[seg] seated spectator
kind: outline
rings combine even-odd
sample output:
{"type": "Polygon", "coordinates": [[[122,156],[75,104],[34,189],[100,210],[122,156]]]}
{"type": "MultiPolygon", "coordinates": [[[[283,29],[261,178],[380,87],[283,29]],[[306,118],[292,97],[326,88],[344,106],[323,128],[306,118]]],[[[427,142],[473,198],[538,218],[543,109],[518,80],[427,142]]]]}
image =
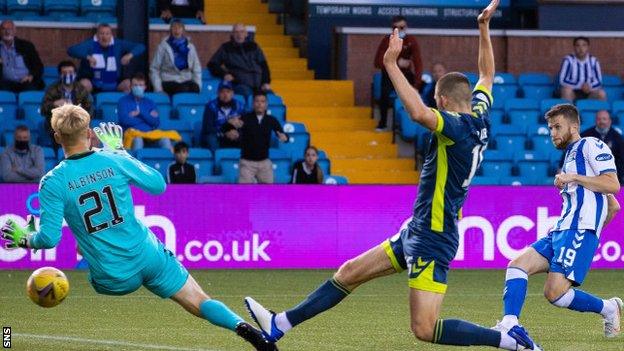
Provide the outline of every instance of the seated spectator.
{"type": "Polygon", "coordinates": [[[296,162],[293,168],[293,173],[292,184],[323,184],[324,175],[322,170],[318,164],[318,151],[316,147],[312,146],[308,146],[305,151],[304,160],[296,162]]]}
{"type": "Polygon", "coordinates": [[[51,127],[52,108],[53,109],[64,104],[72,104],[79,105],[92,114],[92,98],[83,85],[76,80],[76,65],[71,61],[61,61],[58,66],[59,81],[49,86],[46,91],[44,97],[40,110],[45,119],[44,126],[45,130],[50,136],[53,148],[58,151],[59,146],[55,141],[53,136],[54,132],[51,127]]]}
{"type": "Polygon", "coordinates": [[[577,99],[584,99],[588,98],[606,100],[606,93],[602,87],[602,75],[600,65],[598,59],[589,53],[589,49],[590,43],[588,38],[584,37],[578,37],[573,40],[574,50],[574,54],[570,54],[564,57],[559,75],[560,92],[561,98],[566,99],[572,102],[577,99]]]}
{"type": "Polygon", "coordinates": [[[246,96],[252,95],[254,91],[261,90],[265,92],[270,92],[270,71],[265,57],[261,49],[258,44],[247,39],[247,32],[246,27],[242,24],[235,24],[233,28],[231,40],[221,45],[217,52],[213,55],[208,64],[208,67],[213,75],[218,77],[224,80],[234,82],[234,93],[246,96]]]}
{"type": "Polygon", "coordinates": [[[146,142],[151,146],[155,144],[162,148],[172,150],[171,140],[180,141],[182,137],[175,131],[164,131],[157,129],[160,123],[157,107],[154,101],[144,96],[146,88],[146,81],[143,73],[136,73],[132,79],[132,83],[131,93],[122,97],[118,103],[118,115],[119,123],[125,131],[124,136],[124,147],[127,149],[131,148],[134,151],[143,148],[146,142]]]}
{"type": "Polygon", "coordinates": [[[614,159],[620,184],[624,184],[624,140],[621,134],[612,127],[612,121],[609,112],[605,110],[601,110],[596,113],[595,126],[586,130],[581,133],[581,137],[594,137],[603,141],[611,149],[614,159]]]}
{"type": "Polygon", "coordinates": [[[241,116],[242,125],[238,131],[234,125],[227,123],[223,124],[225,133],[231,132],[240,139],[241,149],[241,158],[239,162],[239,183],[252,183],[256,181],[259,183],[273,183],[273,172],[272,163],[269,157],[269,151],[272,133],[276,134],[281,142],[287,142],[288,138],[277,119],[267,114],[267,97],[265,93],[261,92],[254,93],[253,107],[254,111],[241,116]]]}
{"type": "MultiPolygon", "coordinates": [[[[398,28],[399,34],[403,39],[403,48],[399,56],[397,63],[402,72],[407,79],[417,90],[420,87],[423,68],[419,46],[415,37],[407,34],[408,25],[405,17],[401,16],[396,16],[392,18],[392,29],[398,28]]],[[[390,95],[394,90],[393,86],[383,64],[383,57],[389,45],[389,35],[385,35],[378,46],[374,62],[375,67],[381,70],[382,75],[381,84],[381,95],[379,103],[380,119],[376,129],[378,131],[384,131],[387,127],[387,113],[391,102],[390,95]]]]}
{"type": "Polygon", "coordinates": [[[14,22],[10,20],[4,20],[0,25],[1,32],[0,57],[1,58],[0,67],[2,74],[0,82],[0,90],[7,90],[16,93],[31,90],[40,90],[44,88],[43,75],[43,64],[35,47],[31,42],[15,36],[16,30],[14,22]]]}
{"type": "Polygon", "coordinates": [[[195,46],[185,34],[185,28],[183,23],[175,19],[171,24],[170,29],[170,35],[164,38],[159,45],[150,66],[150,72],[153,88],[155,92],[165,92],[169,95],[185,92],[191,92],[198,93],[200,90],[202,77],[201,64],[195,46]]]}
{"type": "Polygon", "coordinates": [[[81,59],[78,78],[88,91],[95,93],[103,91],[113,91],[118,90],[126,93],[130,92],[130,81],[127,77],[133,76],[131,72],[126,72],[122,75],[122,66],[127,66],[133,58],[142,54],[145,50],[145,46],[142,44],[114,38],[112,28],[107,24],[99,24],[95,36],[84,41],[69,48],[67,52],[73,58],[81,59]]]}
{"type": "Polygon", "coordinates": [[[434,97],[435,93],[435,88],[438,80],[447,73],[446,67],[442,62],[437,62],[433,64],[431,74],[433,80],[423,93],[424,101],[427,106],[433,108],[438,108],[434,97]]]}
{"type": "Polygon", "coordinates": [[[204,0],[158,0],[158,9],[160,13],[160,17],[167,23],[173,18],[197,18],[203,23],[205,23],[204,16],[204,0]]]}
{"type": "Polygon", "coordinates": [[[192,184],[196,183],[196,174],[194,166],[186,162],[189,155],[189,146],[184,142],[177,142],[174,147],[174,153],[175,161],[169,165],[167,173],[167,182],[171,184],[192,184]]]}
{"type": "Polygon", "coordinates": [[[0,160],[3,182],[15,183],[28,182],[33,183],[37,183],[44,174],[44,156],[42,148],[36,145],[30,143],[30,132],[27,126],[21,125],[14,130],[14,144],[11,146],[7,146],[3,153],[0,160]]]}
{"type": "Polygon", "coordinates": [[[223,81],[218,88],[218,97],[210,102],[205,106],[202,124],[201,142],[204,147],[210,148],[214,152],[218,147],[225,148],[240,147],[238,137],[236,131],[242,127],[241,115],[245,112],[243,104],[233,98],[234,94],[231,82],[223,81]],[[231,124],[235,129],[228,130],[224,133],[222,130],[225,124],[231,124]]]}

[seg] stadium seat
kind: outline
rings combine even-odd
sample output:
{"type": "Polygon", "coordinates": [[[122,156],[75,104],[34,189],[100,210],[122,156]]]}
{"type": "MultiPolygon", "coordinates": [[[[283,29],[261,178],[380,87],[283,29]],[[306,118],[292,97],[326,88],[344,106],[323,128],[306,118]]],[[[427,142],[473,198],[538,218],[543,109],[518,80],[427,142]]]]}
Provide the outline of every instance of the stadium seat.
{"type": "Polygon", "coordinates": [[[498,185],[499,183],[499,177],[495,176],[490,176],[490,177],[475,175],[472,179],[470,185],[498,185]]]}
{"type": "Polygon", "coordinates": [[[493,110],[489,113],[489,117],[492,125],[499,125],[505,123],[505,116],[502,110],[493,110]]]}
{"type": "Polygon", "coordinates": [[[337,175],[327,175],[324,180],[323,183],[327,185],[343,185],[348,184],[348,180],[346,177],[337,175]]]}
{"type": "Polygon", "coordinates": [[[479,77],[477,73],[473,72],[464,72],[464,75],[468,78],[469,82],[471,85],[472,86],[476,85],[477,82],[479,77]]]}
{"type": "Polygon", "coordinates": [[[419,135],[421,135],[428,130],[423,127],[423,126],[413,121],[405,109],[401,108],[397,113],[398,117],[400,126],[400,135],[403,140],[410,141],[417,140],[419,135]]]}
{"type": "Polygon", "coordinates": [[[47,172],[53,168],[58,164],[58,161],[57,156],[53,149],[49,147],[43,147],[42,149],[44,154],[45,164],[45,172],[47,172]]]}
{"type": "Polygon", "coordinates": [[[221,81],[222,80],[212,78],[210,79],[202,80],[202,86],[200,92],[200,94],[206,96],[206,100],[209,101],[217,97],[218,91],[218,87],[221,81]]]}
{"type": "Polygon", "coordinates": [[[269,105],[266,113],[276,118],[280,124],[284,123],[286,119],[286,106],[282,105],[269,105]]]}
{"type": "Polygon", "coordinates": [[[173,95],[172,104],[173,109],[177,111],[177,118],[192,121],[201,120],[203,117],[204,109],[207,102],[206,97],[199,94],[193,93],[181,93],[173,95]]]}
{"type": "Polygon", "coordinates": [[[95,19],[102,19],[100,18],[115,16],[116,0],[81,0],[81,14],[90,18],[95,19]]]}
{"type": "Polygon", "coordinates": [[[489,148],[485,150],[484,155],[484,159],[490,161],[512,161],[513,159],[513,153],[509,153],[507,150],[503,150],[491,149],[489,148]]]}
{"type": "Polygon", "coordinates": [[[374,100],[377,101],[381,98],[381,80],[382,76],[381,72],[375,72],[373,75],[372,79],[371,88],[371,94],[374,100]]]}
{"type": "Polygon", "coordinates": [[[491,161],[485,160],[482,164],[481,168],[482,170],[482,175],[486,177],[497,177],[510,176],[512,168],[512,162],[508,161],[491,161]]]}
{"type": "Polygon", "coordinates": [[[288,122],[283,125],[283,129],[285,133],[300,133],[307,132],[307,128],[306,128],[305,124],[296,122],[288,122]]]}
{"type": "Polygon", "coordinates": [[[157,93],[151,92],[149,93],[145,93],[145,97],[150,99],[155,102],[160,118],[171,119],[171,104],[170,99],[168,95],[164,93],[157,93]]]}
{"type": "Polygon", "coordinates": [[[30,125],[36,125],[43,119],[40,108],[43,100],[44,95],[44,91],[26,91],[18,94],[18,103],[23,112],[22,117],[27,120],[30,125]]]}
{"type": "Polygon", "coordinates": [[[519,175],[523,177],[534,177],[545,178],[549,176],[549,168],[550,166],[548,161],[538,161],[524,160],[518,162],[519,175]]]}
{"type": "Polygon", "coordinates": [[[550,153],[552,148],[552,145],[550,148],[544,147],[536,148],[533,150],[518,150],[514,152],[514,160],[519,161],[543,161],[548,162],[550,157],[550,153]]]}
{"type": "Polygon", "coordinates": [[[0,89],[0,105],[16,105],[17,103],[16,95],[13,92],[9,91],[1,91],[0,89]]]}
{"type": "Polygon", "coordinates": [[[515,135],[497,135],[495,141],[496,139],[496,149],[505,152],[512,153],[518,150],[525,150],[525,136],[515,135]]]}
{"type": "Polygon", "coordinates": [[[538,110],[514,110],[509,113],[509,119],[511,125],[526,127],[531,127],[537,124],[540,117],[538,110]]]}
{"type": "Polygon", "coordinates": [[[602,82],[603,86],[607,87],[610,86],[621,86],[623,83],[621,78],[617,75],[603,75],[602,78],[602,82]]]}
{"type": "Polygon", "coordinates": [[[319,167],[323,170],[323,174],[331,174],[330,170],[331,166],[330,161],[327,157],[326,153],[322,150],[318,150],[318,161],[319,167]]]}
{"type": "Polygon", "coordinates": [[[508,100],[516,98],[518,87],[514,85],[494,85],[492,89],[492,93],[494,98],[493,108],[499,109],[503,108],[508,100]]]}
{"type": "MultiPolygon", "coordinates": [[[[564,99],[550,98],[552,99],[543,99],[540,104],[541,115],[544,115],[549,109],[555,105],[569,103],[569,101],[564,99]]],[[[540,122],[546,123],[546,121],[542,118],[540,118],[540,122]]]]}
{"type": "Polygon", "coordinates": [[[495,74],[494,81],[493,80],[494,85],[515,85],[517,82],[515,77],[513,74],[505,72],[499,72],[495,74]]]}
{"type": "Polygon", "coordinates": [[[600,110],[610,110],[610,106],[608,102],[600,100],[588,99],[582,99],[576,101],[576,106],[579,111],[590,111],[595,113],[596,112],[600,110]]]}
{"type": "Polygon", "coordinates": [[[539,111],[539,103],[537,100],[525,98],[513,98],[506,101],[504,105],[504,111],[508,112],[516,110],[534,110],[539,111]]]}
{"type": "Polygon", "coordinates": [[[613,114],[618,114],[624,112],[624,100],[617,100],[619,101],[614,101],[612,105],[612,109],[611,110],[613,114]]]}
{"type": "Polygon", "coordinates": [[[533,185],[535,182],[533,178],[526,177],[506,176],[504,177],[500,177],[499,182],[500,185],[523,186],[521,185],[533,185]]]}
{"type": "Polygon", "coordinates": [[[15,16],[21,18],[25,16],[38,16],[41,12],[42,4],[41,0],[30,0],[26,1],[22,0],[7,0],[7,14],[15,16]]]}
{"type": "Polygon", "coordinates": [[[540,101],[540,100],[553,98],[554,93],[555,89],[553,85],[530,85],[528,84],[521,87],[521,94],[524,98],[528,98],[533,99],[540,101]]]}
{"type": "Polygon", "coordinates": [[[292,162],[303,158],[305,151],[309,144],[310,140],[310,134],[306,132],[293,132],[288,134],[289,140],[285,143],[280,142],[278,145],[278,149],[282,150],[288,154],[292,162]]]}
{"type": "Polygon", "coordinates": [[[199,179],[203,177],[209,176],[213,175],[214,162],[211,151],[207,149],[197,148],[189,148],[189,156],[187,162],[195,166],[196,174],[196,178],[199,179]]]}
{"type": "Polygon", "coordinates": [[[538,149],[550,150],[554,149],[551,139],[549,135],[535,135],[530,138],[530,139],[533,150],[540,150],[538,149]]]}
{"type": "Polygon", "coordinates": [[[62,17],[67,16],[74,16],[78,15],[80,5],[79,0],[43,0],[43,11],[44,15],[46,15],[61,19],[62,17]]]}
{"type": "MultiPolygon", "coordinates": [[[[248,103],[248,101],[246,101],[245,96],[238,94],[234,94],[234,100],[236,100],[240,102],[245,110],[249,109],[250,107],[248,103]]],[[[267,104],[268,106],[268,103],[267,104]]]]}
{"type": "MultiPolygon", "coordinates": [[[[205,81],[213,79],[215,80],[219,80],[218,78],[213,76],[208,68],[202,68],[202,81],[205,81]]],[[[154,7],[156,7],[155,1],[150,0],[150,7],[153,3],[154,7]]]]}
{"type": "Polygon", "coordinates": [[[168,165],[174,162],[174,157],[170,150],[161,148],[144,148],[136,151],[136,157],[144,163],[152,167],[157,170],[166,178],[167,176],[167,169],[168,165]]]}
{"type": "Polygon", "coordinates": [[[503,124],[499,125],[493,125],[490,132],[492,136],[507,135],[523,136],[526,135],[526,126],[522,126],[507,124],[503,124]]]}
{"type": "Polygon", "coordinates": [[[224,159],[234,159],[238,160],[240,157],[240,148],[222,148],[215,150],[214,156],[215,164],[215,174],[221,174],[223,170],[222,169],[221,164],[224,159]]]}
{"type": "Polygon", "coordinates": [[[604,89],[608,100],[611,101],[619,100],[624,98],[624,86],[605,86],[604,89]]]}
{"type": "Polygon", "coordinates": [[[161,119],[158,129],[163,130],[174,130],[178,132],[181,136],[183,141],[187,143],[188,145],[192,145],[193,138],[194,134],[193,128],[194,126],[192,122],[187,120],[179,120],[165,119],[161,119]]]}
{"type": "Polygon", "coordinates": [[[222,171],[221,175],[224,179],[226,183],[237,183],[238,179],[239,171],[239,158],[225,158],[221,160],[221,171],[222,171]]]}
{"type": "Polygon", "coordinates": [[[125,95],[124,93],[120,92],[102,92],[95,95],[96,116],[100,119],[107,121],[118,121],[118,114],[117,107],[119,99],[125,95]]]}
{"type": "Polygon", "coordinates": [[[545,73],[521,73],[518,77],[518,83],[520,86],[531,85],[552,85],[553,80],[551,76],[545,73]]]}
{"type": "Polygon", "coordinates": [[[17,107],[14,105],[4,104],[0,104],[0,121],[2,121],[2,123],[0,123],[0,130],[2,130],[2,124],[6,121],[11,121],[16,120],[17,116],[17,107]]]}

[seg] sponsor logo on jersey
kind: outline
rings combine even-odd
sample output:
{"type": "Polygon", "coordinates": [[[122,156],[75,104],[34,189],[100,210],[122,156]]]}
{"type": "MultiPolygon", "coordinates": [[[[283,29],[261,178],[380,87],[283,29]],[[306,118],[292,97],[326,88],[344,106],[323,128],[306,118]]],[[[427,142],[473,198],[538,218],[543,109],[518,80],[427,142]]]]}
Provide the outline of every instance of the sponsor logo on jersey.
{"type": "Polygon", "coordinates": [[[607,161],[612,159],[614,157],[610,154],[606,153],[602,153],[602,154],[597,155],[595,159],[597,160],[595,161],[607,161]]]}

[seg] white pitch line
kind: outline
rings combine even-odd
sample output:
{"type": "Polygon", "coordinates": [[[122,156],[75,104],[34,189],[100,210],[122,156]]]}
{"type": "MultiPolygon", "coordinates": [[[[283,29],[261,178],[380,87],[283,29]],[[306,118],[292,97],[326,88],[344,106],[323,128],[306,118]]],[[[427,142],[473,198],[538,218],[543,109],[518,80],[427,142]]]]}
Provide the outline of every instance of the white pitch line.
{"type": "Polygon", "coordinates": [[[73,337],[49,335],[44,335],[24,333],[14,333],[11,335],[18,336],[39,339],[52,340],[68,342],[76,342],[88,344],[93,344],[117,346],[121,346],[134,348],[147,349],[167,350],[174,351],[218,351],[216,350],[189,348],[171,346],[150,344],[146,344],[111,340],[103,340],[73,337]]]}

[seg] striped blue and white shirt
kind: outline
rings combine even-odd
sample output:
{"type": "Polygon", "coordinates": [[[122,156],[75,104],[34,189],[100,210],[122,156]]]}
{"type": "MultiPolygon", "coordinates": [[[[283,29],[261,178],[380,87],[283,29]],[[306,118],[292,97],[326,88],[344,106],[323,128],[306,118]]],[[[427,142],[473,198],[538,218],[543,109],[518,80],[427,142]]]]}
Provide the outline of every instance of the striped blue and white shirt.
{"type": "Polygon", "coordinates": [[[599,88],[602,84],[602,75],[599,61],[595,56],[589,55],[582,61],[577,58],[574,54],[570,54],[563,59],[559,76],[559,84],[562,86],[570,87],[576,90],[581,89],[584,83],[588,83],[591,87],[592,90],[599,88]]]}
{"type": "MultiPolygon", "coordinates": [[[[566,185],[561,191],[563,199],[562,213],[553,231],[566,230],[581,230],[585,229],[592,230],[599,236],[607,214],[607,199],[605,194],[589,190],[575,182],[566,185]]],[[[568,146],[562,172],[587,176],[597,176],[605,173],[616,172],[614,158],[610,149],[603,141],[593,137],[585,137],[568,146]]]]}

